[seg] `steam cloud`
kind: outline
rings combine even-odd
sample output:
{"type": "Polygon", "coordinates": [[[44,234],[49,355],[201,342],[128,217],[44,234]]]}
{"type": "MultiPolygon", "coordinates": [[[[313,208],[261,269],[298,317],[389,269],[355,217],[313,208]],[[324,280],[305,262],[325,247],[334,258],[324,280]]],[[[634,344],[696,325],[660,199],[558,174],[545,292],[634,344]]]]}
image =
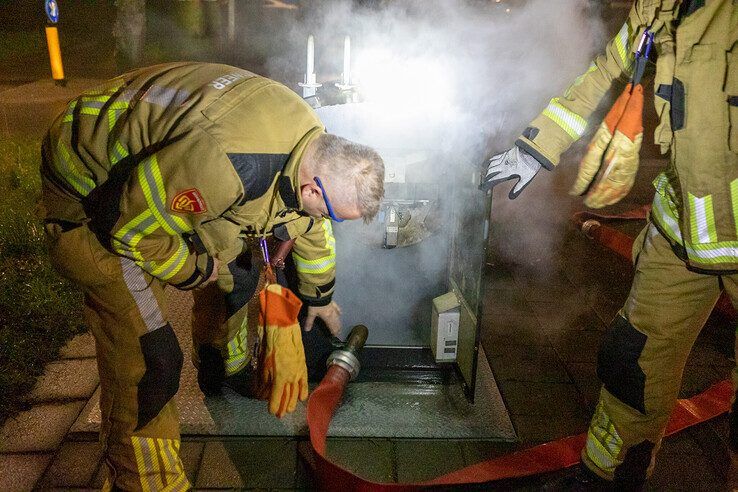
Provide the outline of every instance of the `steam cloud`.
{"type": "MultiPolygon", "coordinates": [[[[510,147],[529,121],[541,111],[550,98],[563,91],[585,69],[604,42],[598,16],[589,0],[540,0],[489,2],[450,0],[420,0],[376,2],[370,6],[357,6],[355,1],[333,0],[301,3],[301,8],[287,11],[251,6],[247,22],[240,26],[244,47],[265,60],[266,75],[298,90],[305,70],[305,50],[307,35],[315,35],[315,65],[319,83],[341,79],[344,35],[352,36],[352,73],[369,98],[374,97],[376,111],[367,117],[372,123],[362,136],[365,143],[389,149],[406,148],[442,148],[444,154],[458,156],[459,161],[477,161],[481,165],[485,157],[510,147]]],[[[426,248],[421,255],[408,258],[416,263],[417,278],[393,277],[392,272],[373,269],[373,265],[351,268],[352,285],[339,277],[339,300],[358,305],[366,301],[366,285],[382,282],[385,299],[371,299],[370,305],[393,311],[408,311],[403,294],[439,274],[444,276],[444,253],[426,248]]],[[[517,237],[522,241],[535,242],[537,251],[546,251],[553,230],[550,225],[537,223],[517,237]]],[[[347,240],[339,243],[339,256],[352,256],[360,244],[347,240]]],[[[426,173],[439,174],[453,162],[429,163],[426,173]]],[[[417,311],[431,311],[429,302],[424,308],[410,307],[410,316],[418,320],[417,311]]],[[[551,261],[539,257],[538,268],[547,268],[551,261]]],[[[412,340],[421,340],[428,334],[415,332],[412,340]]],[[[388,337],[394,344],[408,341],[400,337],[388,337]]],[[[342,135],[340,126],[328,130],[342,135]]]]}

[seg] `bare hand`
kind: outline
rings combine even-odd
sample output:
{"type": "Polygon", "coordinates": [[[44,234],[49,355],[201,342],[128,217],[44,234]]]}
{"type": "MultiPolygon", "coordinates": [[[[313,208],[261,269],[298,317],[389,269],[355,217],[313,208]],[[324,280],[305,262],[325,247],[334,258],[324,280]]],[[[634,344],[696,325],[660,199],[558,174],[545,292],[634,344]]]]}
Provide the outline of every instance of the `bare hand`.
{"type": "Polygon", "coordinates": [[[324,322],[332,335],[337,336],[341,331],[342,327],[340,318],[341,310],[338,304],[334,302],[332,302],[324,306],[309,306],[304,326],[304,331],[311,331],[316,317],[321,318],[324,322]]]}

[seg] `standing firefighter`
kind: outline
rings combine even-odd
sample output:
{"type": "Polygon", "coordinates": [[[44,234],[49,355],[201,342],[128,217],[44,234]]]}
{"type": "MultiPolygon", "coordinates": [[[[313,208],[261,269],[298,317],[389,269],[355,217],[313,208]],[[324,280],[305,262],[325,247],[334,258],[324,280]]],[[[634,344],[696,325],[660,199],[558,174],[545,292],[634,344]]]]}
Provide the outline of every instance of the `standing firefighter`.
{"type": "Polygon", "coordinates": [[[298,298],[277,288],[266,290],[262,300],[274,297],[285,317],[264,322],[265,382],[272,383],[269,410],[278,415],[294,410],[297,398],[306,399],[305,362],[299,327],[293,321],[302,302],[308,306],[306,326],[320,316],[334,334],[340,330],[339,308],[331,300],[334,285],[335,245],[330,219],[371,219],[377,212],[383,192],[383,160],[371,149],[327,134],[315,114],[298,96],[280,84],[232,66],[197,63],[177,63],[141,69],[119,77],[75,99],[54,122],[43,146],[43,196],[52,261],[61,274],[77,283],[85,293],[85,318],[95,337],[101,383],[101,439],[110,476],[108,485],[130,490],[185,489],[189,487],[178,456],[179,432],[174,396],[178,388],[183,356],[172,328],[166,320],[163,288],[167,284],[183,290],[196,289],[193,322],[194,357],[202,390],[215,394],[223,382],[236,381],[234,388],[251,395],[251,372],[255,364],[246,315],[248,304],[258,285],[260,261],[253,260],[246,238],[272,236],[285,241],[294,239],[293,258],[298,279],[298,298]]]}
{"type": "MultiPolygon", "coordinates": [[[[641,488],[650,472],[670,414],[676,402],[682,374],[690,349],[723,288],[738,302],[738,70],[738,3],[734,0],[637,0],[621,30],[585,73],[561,96],[553,99],[541,115],[532,122],[510,151],[491,158],[486,181],[489,187],[509,179],[519,179],[510,195],[514,199],[542,167],[552,170],[563,152],[584,133],[587,119],[616,79],[625,76],[634,82],[618,100],[596,135],[581,165],[572,194],[586,194],[585,205],[599,207],[614,203],[628,192],[636,173],[642,128],[637,99],[643,95],[636,80],[643,61],[641,48],[651,40],[658,54],[655,79],[655,106],[661,120],[654,136],[663,153],[671,152],[669,167],[656,178],[651,220],[635,243],[636,272],[629,297],[603,339],[598,358],[598,375],[604,384],[582,455],[586,469],[576,477],[592,486],[603,480],[613,481],[617,489],[641,488]]],[[[738,451],[738,417],[735,406],[731,421],[731,445],[738,451]]]]}

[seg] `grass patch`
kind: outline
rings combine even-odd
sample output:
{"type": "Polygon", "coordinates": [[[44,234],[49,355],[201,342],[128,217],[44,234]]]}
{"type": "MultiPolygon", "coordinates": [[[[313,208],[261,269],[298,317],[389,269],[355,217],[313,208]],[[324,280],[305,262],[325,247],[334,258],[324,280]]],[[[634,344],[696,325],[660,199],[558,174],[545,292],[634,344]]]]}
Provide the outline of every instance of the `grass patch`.
{"type": "Polygon", "coordinates": [[[40,195],[40,179],[38,172],[40,158],[39,141],[0,140],[0,422],[24,408],[23,397],[31,388],[47,362],[55,359],[61,346],[70,338],[84,329],[81,323],[81,293],[55,273],[49,262],[42,224],[37,212],[40,195]]]}

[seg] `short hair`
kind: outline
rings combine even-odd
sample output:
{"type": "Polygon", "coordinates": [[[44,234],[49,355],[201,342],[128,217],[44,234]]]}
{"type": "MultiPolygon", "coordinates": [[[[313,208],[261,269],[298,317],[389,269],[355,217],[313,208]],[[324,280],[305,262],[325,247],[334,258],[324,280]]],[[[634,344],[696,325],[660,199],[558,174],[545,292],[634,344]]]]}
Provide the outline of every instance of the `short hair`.
{"type": "MultiPolygon", "coordinates": [[[[377,151],[368,146],[356,143],[332,134],[321,134],[314,142],[315,147],[314,160],[314,170],[325,179],[335,182],[340,186],[339,193],[343,199],[350,199],[357,205],[365,222],[370,222],[378,213],[384,193],[384,163],[377,151]],[[354,183],[353,193],[348,185],[354,183]]],[[[332,192],[331,199],[336,194],[332,192]]]]}

